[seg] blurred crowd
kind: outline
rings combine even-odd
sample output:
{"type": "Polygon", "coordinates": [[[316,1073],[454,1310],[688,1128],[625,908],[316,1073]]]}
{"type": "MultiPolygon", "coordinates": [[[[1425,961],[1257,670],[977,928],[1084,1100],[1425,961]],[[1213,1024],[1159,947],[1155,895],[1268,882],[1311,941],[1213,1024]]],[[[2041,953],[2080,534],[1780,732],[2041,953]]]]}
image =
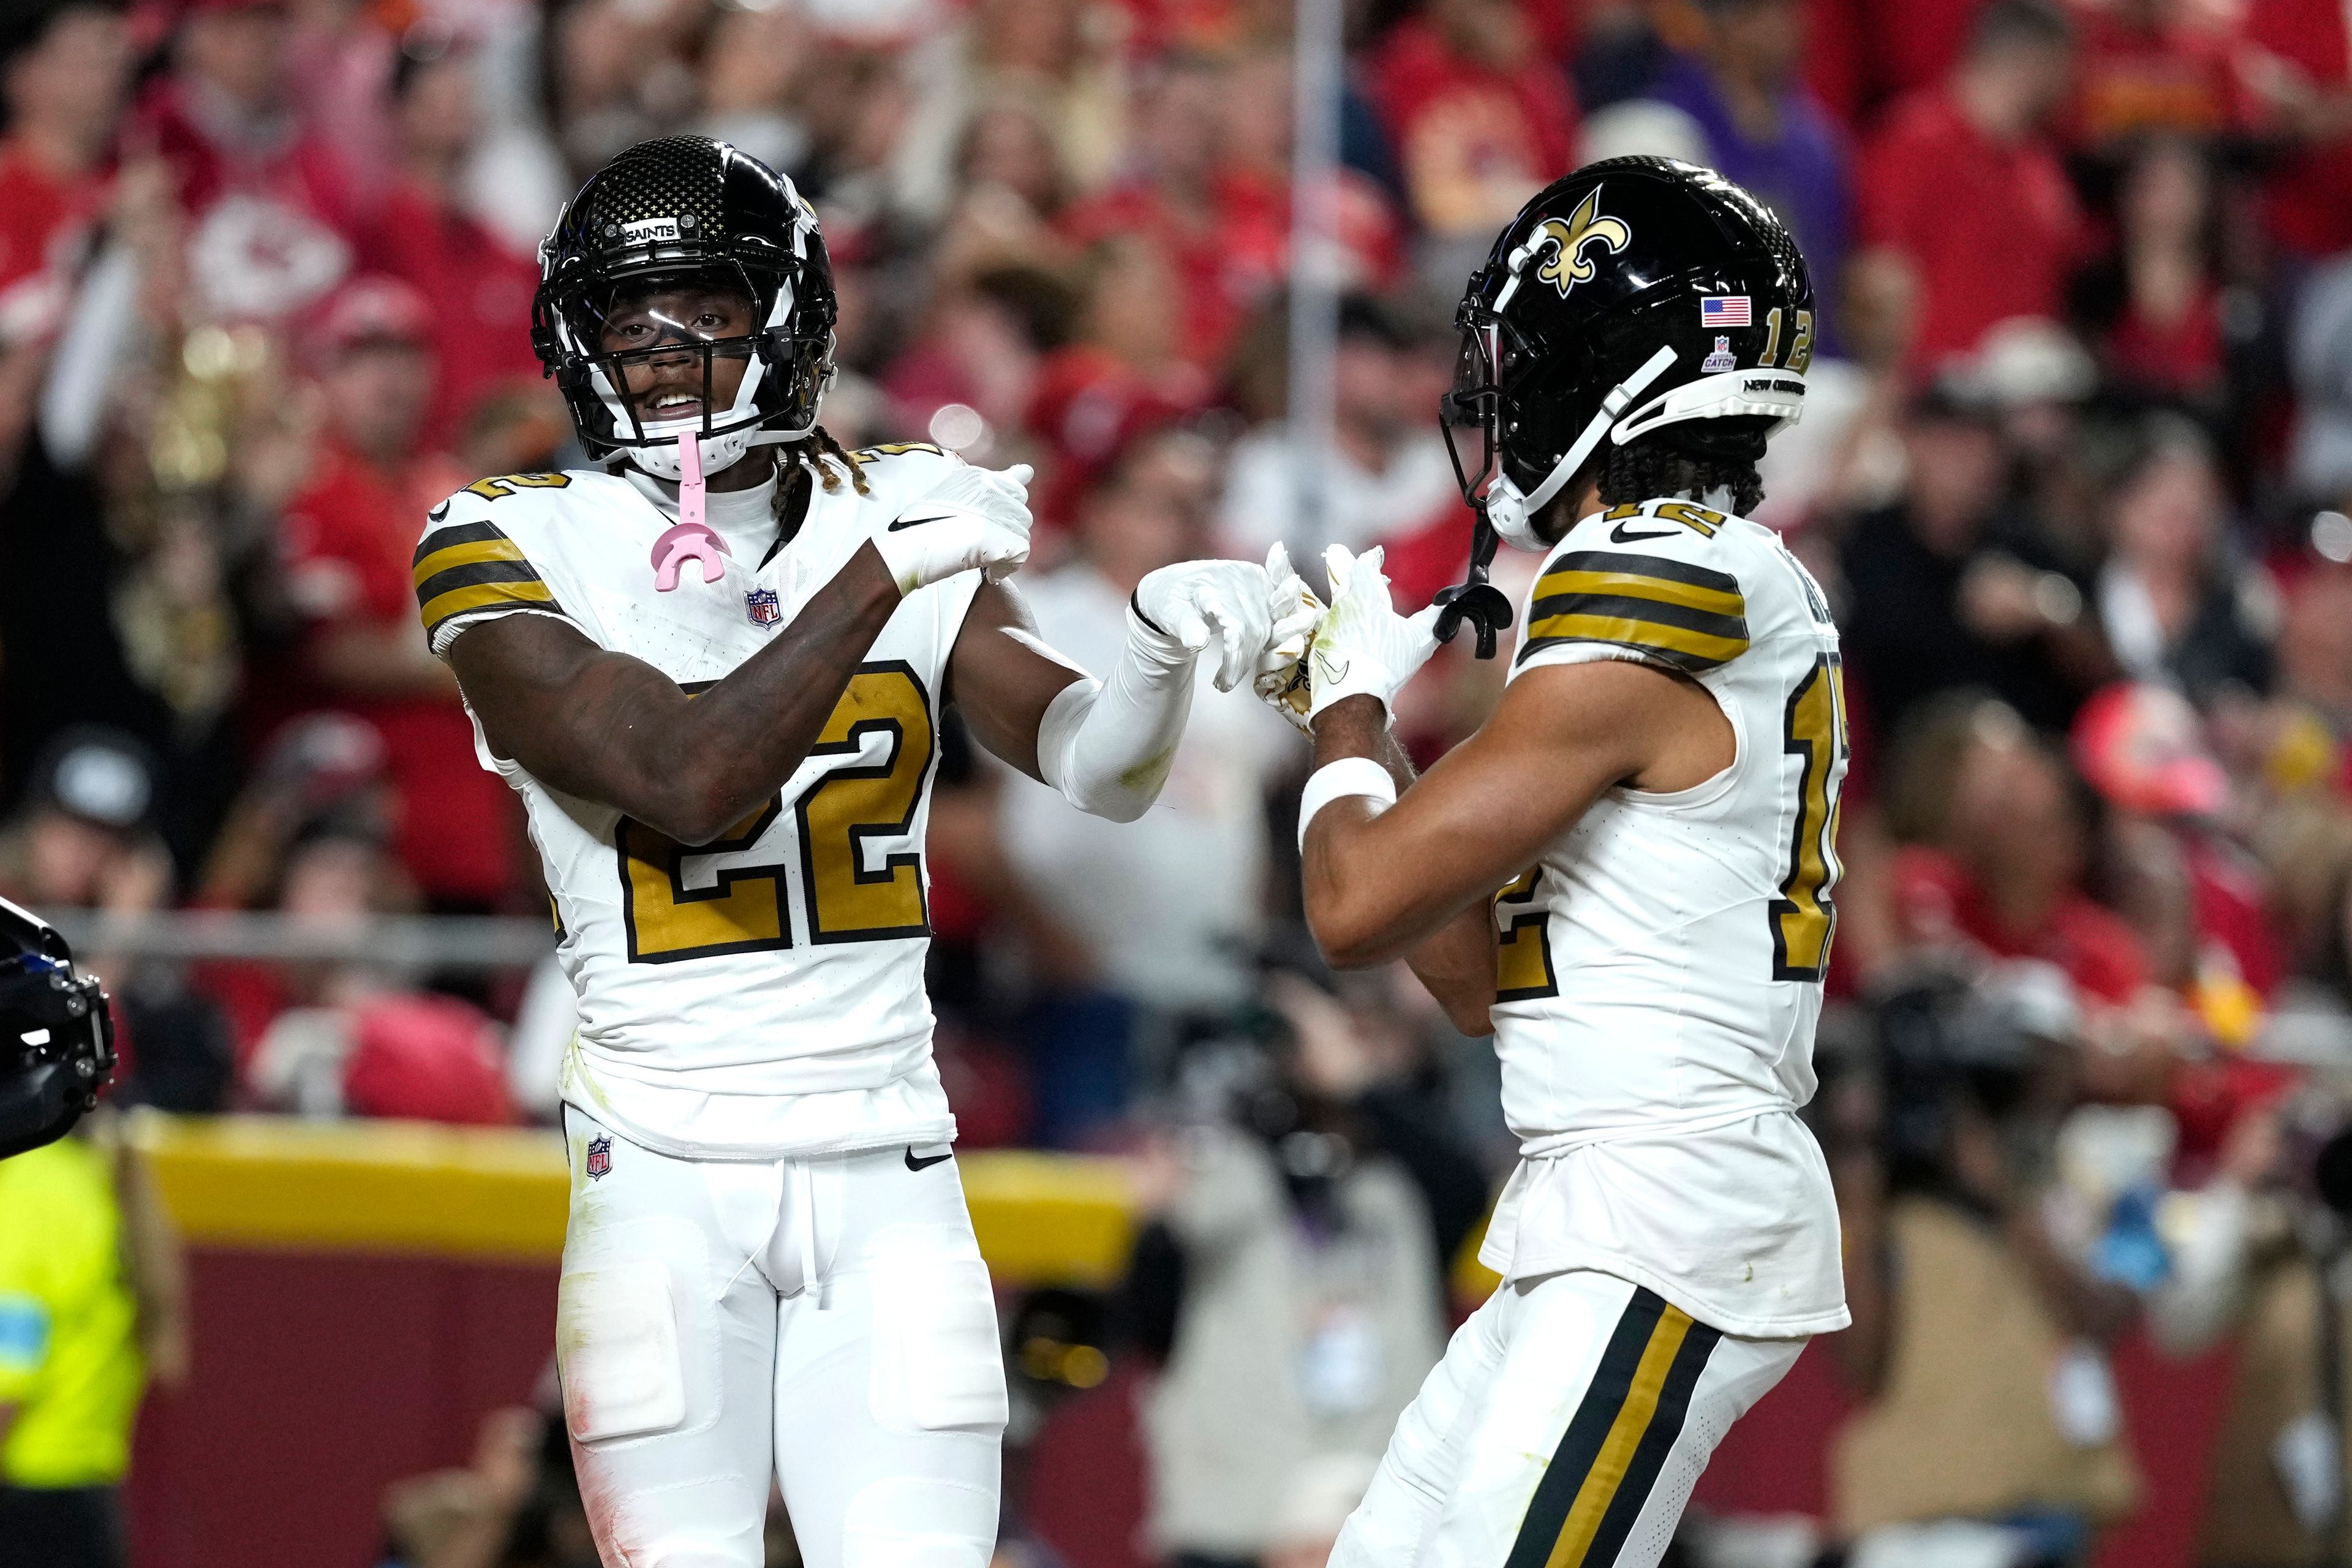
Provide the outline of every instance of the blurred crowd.
{"type": "MultiPolygon", "coordinates": [[[[2352,1107],[2352,29],[2336,0],[1369,0],[1346,5],[1340,164],[1326,190],[1293,193],[1292,11],[1264,0],[21,0],[0,18],[0,891],[47,910],[278,910],[329,936],[394,913],[544,915],[534,854],[411,609],[407,563],[426,507],[474,478],[580,460],[527,341],[536,242],[575,183],[632,141],[681,130],[721,135],[790,174],[820,212],[841,292],[840,374],[824,418],[847,446],[928,439],[986,465],[1035,464],[1038,549],[1020,581],[1049,642],[1101,668],[1139,577],[1187,556],[1381,543],[1401,599],[1422,604],[1465,565],[1469,526],[1433,417],[1453,364],[1452,301],[1497,228],[1541,183],[1591,157],[1664,153],[1720,167],[1790,220],[1821,298],[1806,420],[1774,443],[1762,514],[1821,577],[1843,626],[1853,752],[1817,1126],[1841,1184],[1856,1327],[1827,1347],[1859,1411],[1831,1442],[1829,1538],[1866,1562],[2070,1563],[2143,1501],[2108,1353],[2125,1341],[2240,1349],[2199,1552],[2212,1568],[2307,1562],[2346,1529],[2336,1209],[2352,1173],[2323,1157],[2352,1107]],[[1330,449],[1308,451],[1285,418],[1293,205],[1322,215],[1309,245],[1341,281],[1330,449]]],[[[1149,1212],[1129,1289],[1013,1341],[1039,1387],[1099,1382],[1103,1350],[1161,1368],[1136,1417],[1152,1474],[1149,1551],[1201,1568],[1279,1560],[1339,1510],[1475,1281],[1454,1267],[1509,1157],[1488,1054],[1393,977],[1326,974],[1298,933],[1287,814],[1304,751],[1255,704],[1204,695],[1158,809],[1131,827],[1097,823],[945,734],[929,851],[940,1049],[966,1142],[1123,1152],[1149,1212]]],[[[126,1041],[125,1098],[168,1109],[543,1120],[571,1016],[562,975],[401,969],[358,949],[296,963],[98,952],[126,1041]]],[[[520,1427],[492,1434],[474,1480],[407,1498],[411,1523],[472,1485],[538,1521],[530,1552],[411,1561],[569,1562],[520,1427]]],[[[1398,717],[1424,763],[1476,727],[1501,673],[1456,647],[1405,693],[1398,717]]]]}

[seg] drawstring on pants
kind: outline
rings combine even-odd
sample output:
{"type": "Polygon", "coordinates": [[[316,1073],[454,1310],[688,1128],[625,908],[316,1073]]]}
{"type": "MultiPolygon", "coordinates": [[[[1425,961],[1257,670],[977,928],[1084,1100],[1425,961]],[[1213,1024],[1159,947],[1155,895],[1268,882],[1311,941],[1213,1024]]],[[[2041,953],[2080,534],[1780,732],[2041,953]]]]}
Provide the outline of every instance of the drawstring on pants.
{"type": "MultiPolygon", "coordinates": [[[[817,1247],[815,1230],[816,1211],[813,1163],[806,1160],[788,1160],[780,1162],[793,1191],[793,1201],[798,1210],[798,1246],[801,1286],[816,1310],[824,1310],[823,1294],[818,1276],[817,1247]]],[[[722,1298],[772,1243],[773,1231],[772,1227],[769,1241],[748,1255],[718,1292],[722,1298]]],[[[787,1217],[780,1205],[776,1224],[785,1224],[787,1217]]]]}
{"type": "Polygon", "coordinates": [[[823,1294],[817,1276],[816,1212],[812,1162],[802,1160],[792,1163],[799,1189],[799,1201],[802,1210],[800,1235],[801,1274],[803,1289],[811,1296],[811,1304],[817,1310],[823,1310],[823,1294]]]}

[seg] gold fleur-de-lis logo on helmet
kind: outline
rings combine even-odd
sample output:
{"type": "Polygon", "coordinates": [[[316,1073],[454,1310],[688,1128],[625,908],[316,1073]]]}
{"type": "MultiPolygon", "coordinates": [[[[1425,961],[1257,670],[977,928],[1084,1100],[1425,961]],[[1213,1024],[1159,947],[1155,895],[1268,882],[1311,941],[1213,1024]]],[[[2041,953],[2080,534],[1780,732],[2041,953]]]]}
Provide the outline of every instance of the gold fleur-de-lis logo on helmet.
{"type": "Polygon", "coordinates": [[[1548,218],[1539,226],[1533,238],[1539,244],[1549,238],[1549,255],[1537,274],[1541,280],[1551,283],[1564,299],[1577,283],[1591,280],[1596,273],[1585,251],[1594,241],[1604,245],[1612,254],[1622,251],[1633,238],[1628,226],[1620,219],[1598,214],[1598,200],[1601,189],[1596,185],[1583,199],[1568,219],[1548,218]]]}

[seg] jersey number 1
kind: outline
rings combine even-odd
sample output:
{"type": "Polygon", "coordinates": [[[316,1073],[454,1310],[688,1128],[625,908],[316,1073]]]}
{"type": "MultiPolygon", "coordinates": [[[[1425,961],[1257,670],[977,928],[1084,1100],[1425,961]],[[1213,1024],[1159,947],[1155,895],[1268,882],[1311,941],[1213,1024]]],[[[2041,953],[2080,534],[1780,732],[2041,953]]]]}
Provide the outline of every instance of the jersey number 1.
{"type": "Polygon", "coordinates": [[[1790,698],[1784,722],[1784,753],[1801,759],[1789,867],[1769,912],[1774,947],[1774,980],[1819,982],[1825,976],[1836,919],[1831,892],[1841,872],[1835,850],[1841,781],[1838,773],[1848,746],[1840,658],[1824,652],[1790,698]]]}
{"type": "Polygon", "coordinates": [[[919,851],[898,851],[868,870],[863,851],[867,837],[905,837],[913,825],[933,751],[933,729],[925,691],[911,668],[896,661],[862,667],[853,677],[810,753],[857,755],[875,731],[890,736],[877,762],[826,772],[790,805],[797,820],[798,865],[778,862],[766,840],[786,806],[781,799],[769,802],[716,842],[687,847],[631,818],[622,818],[617,833],[630,962],[666,963],[792,946],[792,925],[784,879],[796,873],[801,880],[810,939],[822,943],[919,937],[929,931],[919,851]]]}

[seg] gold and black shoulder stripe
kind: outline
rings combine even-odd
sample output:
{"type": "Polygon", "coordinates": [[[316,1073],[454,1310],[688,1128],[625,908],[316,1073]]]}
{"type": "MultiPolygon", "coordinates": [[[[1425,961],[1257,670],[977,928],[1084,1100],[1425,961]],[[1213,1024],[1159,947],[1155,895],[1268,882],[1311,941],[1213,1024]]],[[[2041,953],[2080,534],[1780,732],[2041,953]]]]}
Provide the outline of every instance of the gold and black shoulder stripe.
{"type": "Polygon", "coordinates": [[[1612,552],[1577,552],[1561,556],[1538,581],[1519,660],[1542,648],[1568,642],[1603,642],[1635,649],[1651,658],[1696,675],[1737,658],[1749,646],[1744,600],[1737,580],[1725,573],[1667,558],[1612,552]]]}
{"type": "Polygon", "coordinates": [[[1604,1568],[1616,1562],[1684,1427],[1694,1390],[1721,1334],[1647,1289],[1637,1288],[1613,1331],[1591,1381],[1536,1490],[1504,1568],[1604,1568]]]}
{"type": "Polygon", "coordinates": [[[430,531],[419,545],[414,560],[414,581],[428,642],[451,617],[483,608],[509,604],[533,605],[561,611],[551,590],[520,548],[499,528],[488,522],[470,522],[430,531]]]}

